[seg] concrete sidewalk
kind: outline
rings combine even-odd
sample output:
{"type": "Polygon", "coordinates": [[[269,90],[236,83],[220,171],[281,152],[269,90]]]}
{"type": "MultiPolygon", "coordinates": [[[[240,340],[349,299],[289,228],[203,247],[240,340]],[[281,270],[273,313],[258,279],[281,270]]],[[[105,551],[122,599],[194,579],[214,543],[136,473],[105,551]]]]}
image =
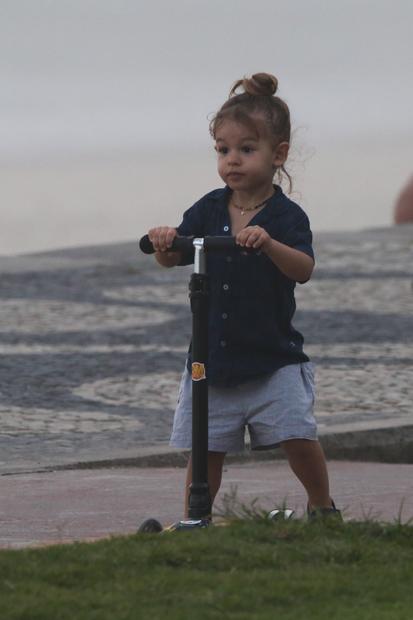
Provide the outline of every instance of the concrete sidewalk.
{"type": "MultiPolygon", "coordinates": [[[[182,498],[185,472],[183,468],[119,468],[94,470],[75,470],[0,476],[1,509],[0,514],[0,548],[17,548],[28,546],[89,540],[115,535],[133,534],[146,518],[155,517],[165,525],[182,518],[182,498]]],[[[413,517],[413,465],[362,463],[331,461],[329,465],[332,493],[338,507],[342,508],[345,519],[358,519],[373,518],[392,523],[401,517],[403,523],[413,517]]],[[[288,507],[297,510],[297,516],[303,516],[305,509],[305,493],[285,462],[279,460],[256,463],[228,465],[225,469],[222,487],[216,502],[218,510],[225,494],[231,495],[233,489],[237,488],[237,500],[248,505],[256,498],[260,507],[271,509],[286,501],[288,507]]]]}

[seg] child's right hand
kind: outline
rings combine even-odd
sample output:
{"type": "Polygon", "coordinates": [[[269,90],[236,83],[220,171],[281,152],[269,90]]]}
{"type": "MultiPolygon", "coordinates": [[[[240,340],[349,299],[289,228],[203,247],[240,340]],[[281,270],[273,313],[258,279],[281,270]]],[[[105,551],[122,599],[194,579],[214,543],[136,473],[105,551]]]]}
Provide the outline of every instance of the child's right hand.
{"type": "Polygon", "coordinates": [[[155,252],[167,252],[170,248],[174,239],[177,235],[177,231],[175,228],[167,227],[157,227],[152,229],[148,231],[148,236],[153,245],[155,252]]]}

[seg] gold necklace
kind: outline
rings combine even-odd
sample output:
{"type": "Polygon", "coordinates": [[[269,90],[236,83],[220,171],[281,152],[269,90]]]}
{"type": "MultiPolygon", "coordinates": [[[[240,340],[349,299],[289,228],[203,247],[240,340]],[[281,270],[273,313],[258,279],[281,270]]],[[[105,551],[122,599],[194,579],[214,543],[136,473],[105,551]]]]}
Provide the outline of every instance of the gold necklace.
{"type": "Polygon", "coordinates": [[[241,211],[241,216],[245,215],[246,212],[253,211],[263,206],[269,201],[272,196],[271,196],[260,203],[252,207],[243,207],[239,205],[236,204],[232,198],[231,197],[231,202],[233,206],[237,209],[241,211]]]}

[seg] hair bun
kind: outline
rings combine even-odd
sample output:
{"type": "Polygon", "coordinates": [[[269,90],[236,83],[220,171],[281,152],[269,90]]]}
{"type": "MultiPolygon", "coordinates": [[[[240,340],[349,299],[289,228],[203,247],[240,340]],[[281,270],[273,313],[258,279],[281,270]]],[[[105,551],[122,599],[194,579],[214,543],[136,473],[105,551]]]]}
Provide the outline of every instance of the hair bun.
{"type": "Polygon", "coordinates": [[[250,95],[272,96],[276,93],[278,86],[278,80],[274,75],[266,73],[256,73],[251,76],[251,78],[244,78],[237,81],[233,86],[230,92],[230,96],[234,95],[236,90],[241,86],[242,86],[245,92],[250,95]]]}

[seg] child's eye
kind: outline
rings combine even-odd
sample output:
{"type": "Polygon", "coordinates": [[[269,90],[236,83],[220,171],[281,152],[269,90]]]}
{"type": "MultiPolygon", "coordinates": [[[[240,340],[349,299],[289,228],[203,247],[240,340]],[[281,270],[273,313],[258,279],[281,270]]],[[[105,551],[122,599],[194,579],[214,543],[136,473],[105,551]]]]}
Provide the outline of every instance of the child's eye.
{"type": "Polygon", "coordinates": [[[219,154],[224,154],[224,155],[228,153],[228,148],[224,146],[216,146],[215,149],[219,154]]]}
{"type": "Polygon", "coordinates": [[[243,152],[248,154],[249,153],[253,152],[253,150],[254,150],[252,146],[244,146],[242,149],[243,152]]]}

